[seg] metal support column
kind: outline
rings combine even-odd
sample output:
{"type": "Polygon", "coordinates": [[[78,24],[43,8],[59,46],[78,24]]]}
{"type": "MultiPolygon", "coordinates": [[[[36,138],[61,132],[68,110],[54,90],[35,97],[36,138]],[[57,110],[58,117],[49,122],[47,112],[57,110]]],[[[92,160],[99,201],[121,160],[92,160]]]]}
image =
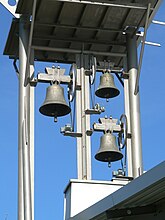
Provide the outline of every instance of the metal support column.
{"type": "Polygon", "coordinates": [[[91,146],[90,137],[88,136],[87,135],[86,131],[90,129],[90,116],[85,114],[85,110],[90,107],[89,106],[89,80],[88,76],[85,75],[84,66],[85,60],[85,56],[81,54],[76,56],[76,63],[78,68],[77,71],[77,85],[80,85],[80,90],[76,90],[76,110],[77,128],[77,132],[82,133],[82,137],[78,137],[77,140],[77,161],[78,179],[91,179],[91,146]]]}
{"type": "Polygon", "coordinates": [[[131,36],[131,34],[127,34],[127,65],[129,76],[129,92],[130,108],[130,112],[131,132],[131,143],[132,153],[133,177],[135,178],[139,176],[143,173],[142,156],[142,152],[141,133],[140,112],[140,101],[139,92],[135,95],[134,93],[137,74],[138,69],[137,54],[136,36],[131,36]]]}
{"type": "Polygon", "coordinates": [[[28,36],[28,32],[24,27],[24,23],[26,19],[23,15],[20,19],[19,30],[19,141],[18,152],[19,150],[18,157],[18,220],[31,220],[32,213],[31,212],[31,186],[30,181],[31,183],[30,176],[30,161],[29,140],[29,132],[28,126],[29,128],[28,119],[28,88],[25,84],[26,65],[27,59],[27,54],[28,36]]]}
{"type": "MultiPolygon", "coordinates": [[[[28,100],[27,99],[28,103],[28,126],[29,142],[30,160],[30,171],[31,177],[30,175],[31,185],[31,200],[32,216],[32,220],[34,220],[34,97],[35,87],[30,85],[30,82],[27,86],[28,92],[27,96],[28,100]]],[[[34,77],[34,52],[35,51],[31,50],[30,63],[30,79],[33,79],[34,77]]]]}
{"type": "MultiPolygon", "coordinates": [[[[127,77],[124,77],[124,102],[125,110],[125,114],[127,118],[127,124],[128,128],[127,132],[130,134],[131,133],[131,129],[130,112],[130,106],[129,89],[129,82],[127,77]]],[[[132,160],[132,156],[131,139],[129,138],[128,137],[126,141],[127,150],[126,148],[127,154],[127,172],[129,173],[127,173],[129,177],[132,177],[133,176],[133,172],[132,167],[133,169],[132,160]]],[[[127,60],[125,57],[124,62],[124,70],[125,72],[129,71],[127,69],[127,60]]]]}

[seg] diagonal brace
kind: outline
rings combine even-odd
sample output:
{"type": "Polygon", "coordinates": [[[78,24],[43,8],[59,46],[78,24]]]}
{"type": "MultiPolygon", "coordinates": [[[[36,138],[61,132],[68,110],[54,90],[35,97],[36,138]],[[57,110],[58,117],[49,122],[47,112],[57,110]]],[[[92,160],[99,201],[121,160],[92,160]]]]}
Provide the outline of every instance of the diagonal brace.
{"type": "Polygon", "coordinates": [[[147,31],[149,19],[151,7],[151,3],[149,3],[148,6],[147,11],[145,24],[144,33],[142,44],[140,54],[139,62],[137,74],[135,86],[135,90],[134,93],[136,96],[139,91],[139,87],[140,73],[142,65],[143,56],[144,52],[145,43],[147,31]]]}

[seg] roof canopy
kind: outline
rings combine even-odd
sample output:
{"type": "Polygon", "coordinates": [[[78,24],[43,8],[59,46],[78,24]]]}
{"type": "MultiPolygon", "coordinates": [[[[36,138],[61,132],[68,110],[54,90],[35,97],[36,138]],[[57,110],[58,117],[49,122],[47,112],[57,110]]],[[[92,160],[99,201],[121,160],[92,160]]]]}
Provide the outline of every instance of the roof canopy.
{"type": "MultiPolygon", "coordinates": [[[[91,1],[83,0],[38,0],[37,2],[32,41],[32,47],[35,51],[35,60],[44,61],[67,63],[75,62],[75,53],[93,54],[96,56],[98,61],[110,60],[112,62],[117,66],[122,66],[122,62],[126,52],[126,39],[123,33],[128,27],[133,27],[136,33],[142,27],[144,27],[148,4],[151,3],[149,22],[150,23],[162,0],[118,0],[114,1],[102,0],[91,1]]],[[[18,34],[19,19],[13,19],[4,52],[5,55],[9,55],[13,59],[18,58],[18,40],[19,32],[18,34]]],[[[16,12],[25,15],[31,15],[33,7],[33,0],[19,0],[16,12]]],[[[29,18],[25,27],[30,30],[30,26],[31,22],[29,18]]],[[[139,41],[139,36],[137,36],[137,44],[139,41]]]]}

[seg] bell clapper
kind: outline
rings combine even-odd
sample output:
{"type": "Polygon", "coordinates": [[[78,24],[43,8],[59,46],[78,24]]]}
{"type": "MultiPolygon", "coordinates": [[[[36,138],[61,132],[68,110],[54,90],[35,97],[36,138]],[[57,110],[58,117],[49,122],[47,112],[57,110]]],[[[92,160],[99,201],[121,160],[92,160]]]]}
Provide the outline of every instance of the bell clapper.
{"type": "Polygon", "coordinates": [[[54,122],[57,123],[58,121],[57,117],[55,115],[54,120],[54,122]]]}
{"type": "Polygon", "coordinates": [[[112,162],[108,161],[108,168],[111,168],[111,163],[112,162]]]}

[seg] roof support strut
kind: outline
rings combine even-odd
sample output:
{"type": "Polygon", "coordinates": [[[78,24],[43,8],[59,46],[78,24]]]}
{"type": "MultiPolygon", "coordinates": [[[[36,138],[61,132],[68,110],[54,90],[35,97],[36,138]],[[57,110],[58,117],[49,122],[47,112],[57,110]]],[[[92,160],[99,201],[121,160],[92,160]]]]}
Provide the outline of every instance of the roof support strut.
{"type": "Polygon", "coordinates": [[[33,35],[34,25],[35,16],[36,10],[36,6],[37,0],[34,0],[33,2],[32,17],[30,29],[29,38],[28,46],[27,55],[26,71],[25,76],[25,85],[29,84],[28,83],[28,79],[27,75],[28,77],[29,67],[30,59],[31,51],[31,47],[33,35]]]}
{"type": "Polygon", "coordinates": [[[146,37],[148,25],[149,18],[151,6],[151,3],[149,3],[148,6],[146,17],[144,32],[144,34],[141,48],[139,62],[138,70],[136,80],[135,89],[134,93],[136,96],[139,90],[139,86],[140,74],[142,63],[144,51],[146,37]]]}

